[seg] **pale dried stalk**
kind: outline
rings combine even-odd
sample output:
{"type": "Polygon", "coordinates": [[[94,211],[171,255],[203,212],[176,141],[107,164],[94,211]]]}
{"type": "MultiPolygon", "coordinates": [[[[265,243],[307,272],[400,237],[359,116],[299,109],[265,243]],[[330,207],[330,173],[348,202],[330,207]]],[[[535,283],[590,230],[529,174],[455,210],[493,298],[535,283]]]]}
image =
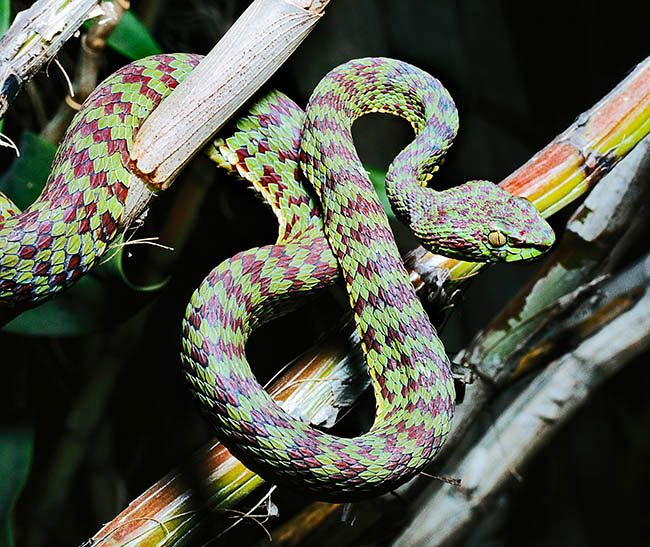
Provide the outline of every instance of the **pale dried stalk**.
{"type": "Polygon", "coordinates": [[[85,20],[104,14],[100,0],[38,0],[28,9],[18,13],[10,28],[0,40],[0,117],[4,115],[9,105],[24,83],[30,79],[40,68],[52,60],[66,41],[73,36],[85,20]]]}
{"type": "Polygon", "coordinates": [[[325,2],[300,2],[306,9],[286,0],[255,0],[187,79],[150,115],[138,132],[131,155],[137,172],[142,179],[163,189],[169,186],[182,167],[236,111],[277,69],[287,59],[320,19],[325,2]]]}
{"type": "Polygon", "coordinates": [[[445,484],[421,506],[417,515],[393,545],[399,547],[422,545],[447,545],[453,543],[469,530],[470,525],[488,509],[489,503],[514,476],[518,475],[518,471],[548,440],[596,391],[597,387],[637,356],[650,347],[650,323],[647,319],[650,315],[650,254],[644,260],[609,284],[613,295],[631,302],[636,298],[635,293],[641,290],[643,295],[635,304],[573,350],[555,361],[532,381],[513,401],[462,460],[445,470],[463,482],[461,490],[445,484]]]}
{"type": "MultiPolygon", "coordinates": [[[[180,170],[207,141],[277,69],[287,59],[320,19],[329,0],[255,0],[190,76],[153,113],[138,132],[132,155],[142,179],[164,189],[171,183],[180,170]]],[[[64,42],[69,39],[85,20],[103,14],[98,0],[39,0],[29,10],[19,13],[10,29],[0,42],[0,87],[6,94],[0,96],[0,116],[23,82],[54,57],[64,42]]],[[[152,196],[146,185],[135,176],[131,176],[126,208],[121,225],[124,229],[141,215],[152,196]]]]}

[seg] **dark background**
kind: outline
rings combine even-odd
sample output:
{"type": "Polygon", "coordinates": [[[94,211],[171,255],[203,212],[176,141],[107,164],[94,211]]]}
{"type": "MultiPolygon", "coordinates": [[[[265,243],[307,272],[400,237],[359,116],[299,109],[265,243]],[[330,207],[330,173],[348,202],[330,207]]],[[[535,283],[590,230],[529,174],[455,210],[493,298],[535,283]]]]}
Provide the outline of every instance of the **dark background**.
{"type": "MultiPolygon", "coordinates": [[[[272,215],[241,183],[222,177],[202,163],[193,167],[159,203],[150,220],[154,234],[184,183],[211,185],[189,240],[173,267],[171,283],[142,316],[90,336],[59,339],[0,334],[3,377],[0,387],[3,423],[34,431],[35,449],[31,475],[17,512],[18,545],[31,527],[45,527],[48,546],[78,544],[153,482],[211,438],[179,375],[179,325],[190,294],[211,267],[239,250],[274,241],[276,229],[272,215]],[[34,510],[52,472],[48,464],[60,438],[71,429],[69,413],[100,362],[115,361],[117,379],[108,405],[90,436],[80,442],[84,462],[70,479],[73,484],[56,514],[34,516],[34,510]]],[[[437,181],[447,187],[475,177],[500,181],[587,110],[648,54],[649,2],[561,1],[518,1],[332,0],[325,17],[270,83],[304,105],[317,81],[333,66],[357,56],[389,56],[408,61],[434,74],[448,87],[460,111],[461,133],[437,181]]],[[[646,356],[631,364],[601,389],[597,395],[523,471],[524,481],[514,484],[466,545],[650,545],[650,526],[644,501],[650,481],[650,406],[647,395],[649,375],[646,356]]],[[[166,51],[207,52],[249,2],[238,1],[153,1],[132,3],[136,13],[151,24],[152,32],[166,51]]],[[[264,378],[335,325],[346,300],[339,294],[263,330],[250,344],[251,361],[264,378]]],[[[469,286],[442,334],[450,354],[458,350],[500,309],[517,287],[535,271],[536,264],[492,268],[469,286]]],[[[383,170],[410,137],[410,129],[401,121],[374,115],[357,123],[354,133],[361,157],[367,165],[383,170]]],[[[8,115],[4,131],[16,139],[22,129],[39,130],[27,93],[23,93],[8,115]]],[[[50,79],[41,74],[35,79],[51,114],[66,91],[52,67],[50,79]]],[[[69,43],[58,58],[72,73],[79,44],[69,43]]],[[[116,53],[106,52],[104,76],[126,62],[116,53]]],[[[571,211],[563,211],[551,220],[559,235],[571,211]]],[[[132,271],[152,256],[134,251],[132,271]]],[[[406,249],[412,244],[400,229],[400,245],[406,249]]],[[[7,167],[12,156],[3,150],[0,160],[7,167]]],[[[281,514],[291,505],[279,494],[281,514]]],[[[379,532],[367,544],[383,544],[379,532]]]]}

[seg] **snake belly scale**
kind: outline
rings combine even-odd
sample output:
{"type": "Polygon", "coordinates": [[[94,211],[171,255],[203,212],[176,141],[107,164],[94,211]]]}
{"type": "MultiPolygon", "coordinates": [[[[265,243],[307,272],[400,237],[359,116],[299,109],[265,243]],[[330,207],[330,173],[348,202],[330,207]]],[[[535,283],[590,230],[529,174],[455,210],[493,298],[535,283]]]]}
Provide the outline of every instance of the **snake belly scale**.
{"type": "MultiPolygon", "coordinates": [[[[474,181],[441,193],[425,187],[457,133],[458,119],[452,99],[439,81],[411,65],[390,59],[368,58],[349,62],[331,71],[317,87],[305,112],[280,92],[267,93],[237,125],[233,135],[216,141],[210,155],[217,163],[250,182],[268,203],[281,224],[277,243],[239,253],[214,269],[193,294],[182,327],[182,361],[187,380],[221,441],[245,464],[269,480],[287,483],[323,499],[352,500],[389,491],[415,475],[432,460],[448,433],[453,412],[454,388],[445,351],[413,290],[398,253],[384,213],[354,149],[349,127],[358,116],[379,110],[406,118],[414,128],[417,137],[393,162],[387,176],[387,191],[395,211],[429,250],[478,262],[534,259],[553,244],[553,233],[531,204],[486,181],[474,181]],[[256,381],[246,360],[245,343],[255,328],[297,306],[305,296],[342,278],[348,291],[375,393],[377,414],[370,431],[353,439],[339,438],[314,429],[283,412],[256,381]],[[318,195],[316,200],[306,186],[302,170],[318,195]]],[[[0,300],[10,303],[43,300],[72,283],[98,261],[117,233],[128,194],[131,141],[143,119],[198,63],[199,56],[178,54],[152,57],[135,62],[111,76],[90,96],[73,121],[57,154],[47,186],[38,201],[22,214],[0,194],[0,300]]]]}

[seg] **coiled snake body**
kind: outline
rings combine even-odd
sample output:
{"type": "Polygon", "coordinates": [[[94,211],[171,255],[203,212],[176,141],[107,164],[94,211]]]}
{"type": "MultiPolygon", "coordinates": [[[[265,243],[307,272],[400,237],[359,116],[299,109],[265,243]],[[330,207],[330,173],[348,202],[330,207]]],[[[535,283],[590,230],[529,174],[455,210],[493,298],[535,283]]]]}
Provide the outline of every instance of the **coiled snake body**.
{"type": "MultiPolygon", "coordinates": [[[[187,378],[220,439],[249,467],[271,480],[289,483],[324,499],[354,499],[391,490],[414,475],[430,462],[446,437],[453,412],[454,388],[445,351],[415,294],[398,253],[385,214],[353,147],[350,129],[353,120],[367,112],[388,112],[407,119],[417,136],[393,162],[387,176],[387,191],[397,215],[411,226],[422,243],[435,252],[478,261],[530,259],[539,255],[553,243],[553,233],[528,201],[510,195],[488,181],[475,181],[441,193],[425,187],[455,136],[458,123],[454,103],[439,81],[411,65],[390,59],[368,58],[349,62],[331,71],[316,88],[305,113],[287,97],[275,91],[262,98],[228,138],[217,140],[210,156],[219,164],[251,182],[269,204],[281,223],[278,243],[241,252],[214,269],[193,294],[182,327],[182,361],[187,378]],[[253,329],[288,310],[305,294],[335,282],[341,275],[347,288],[375,392],[377,410],[375,423],[369,432],[350,440],[313,429],[283,412],[256,381],[245,358],[245,344],[253,329]],[[321,200],[319,205],[304,186],[300,166],[321,200]]],[[[115,234],[128,193],[129,148],[140,121],[199,61],[196,55],[167,55],[141,60],[117,72],[96,90],[76,117],[58,153],[49,182],[39,201],[24,213],[2,220],[15,210],[0,201],[0,298],[9,301],[43,298],[71,283],[100,257],[115,234]]]]}

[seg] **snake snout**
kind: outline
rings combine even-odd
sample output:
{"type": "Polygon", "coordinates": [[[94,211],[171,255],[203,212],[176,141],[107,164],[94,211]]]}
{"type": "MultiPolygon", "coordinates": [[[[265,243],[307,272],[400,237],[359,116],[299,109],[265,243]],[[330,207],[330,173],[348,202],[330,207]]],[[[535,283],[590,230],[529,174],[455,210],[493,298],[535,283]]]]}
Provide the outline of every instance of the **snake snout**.
{"type": "Polygon", "coordinates": [[[543,226],[537,232],[537,236],[528,241],[528,245],[543,253],[549,250],[555,242],[555,233],[549,224],[545,220],[541,220],[543,226]]]}

